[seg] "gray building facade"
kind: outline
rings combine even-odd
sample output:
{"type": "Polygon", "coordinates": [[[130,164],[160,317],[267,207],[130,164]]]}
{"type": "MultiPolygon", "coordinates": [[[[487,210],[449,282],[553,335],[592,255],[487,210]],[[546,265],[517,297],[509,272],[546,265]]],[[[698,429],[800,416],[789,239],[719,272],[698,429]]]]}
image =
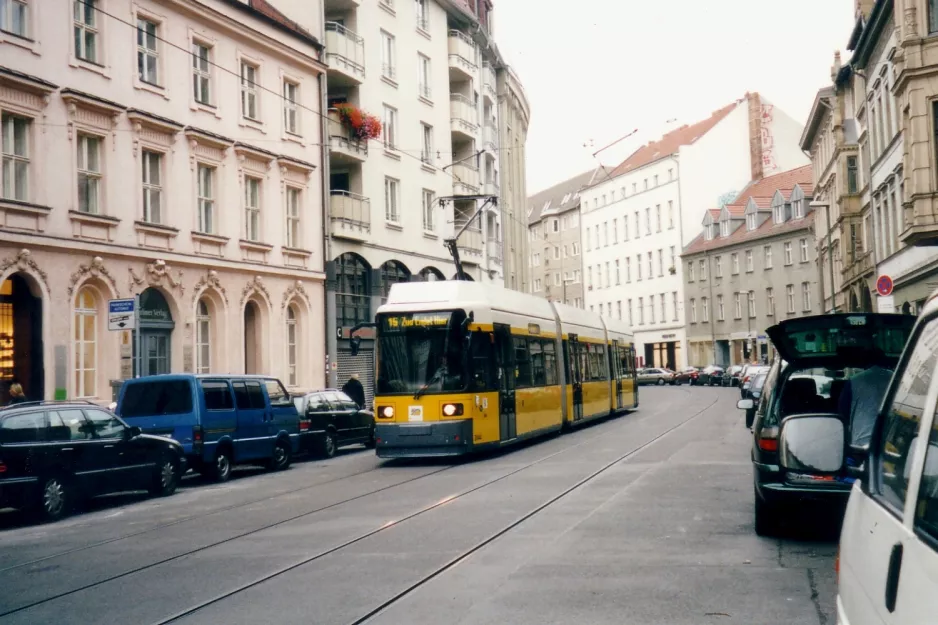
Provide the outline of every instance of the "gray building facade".
{"type": "Polygon", "coordinates": [[[588,172],[537,193],[528,199],[528,222],[530,282],[529,292],[551,300],[563,302],[569,305],[584,308],[584,284],[582,260],[580,213],[581,206],[580,191],[591,183],[595,172],[588,172]]]}
{"type": "Polygon", "coordinates": [[[813,191],[811,166],[807,166],[754,182],[730,204],[707,212],[703,221],[703,231],[683,252],[685,306],[690,366],[716,364],[726,366],[771,359],[770,345],[764,330],[785,319],[821,313],[821,309],[814,229],[814,215],[810,202],[813,191]]]}

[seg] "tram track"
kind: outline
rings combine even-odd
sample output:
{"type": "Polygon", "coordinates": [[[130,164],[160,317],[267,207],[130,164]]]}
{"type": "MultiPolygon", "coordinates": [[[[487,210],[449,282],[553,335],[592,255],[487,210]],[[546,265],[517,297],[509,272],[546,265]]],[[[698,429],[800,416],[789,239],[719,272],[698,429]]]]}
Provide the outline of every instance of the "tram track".
{"type": "MultiPolygon", "coordinates": [[[[607,434],[598,434],[576,444],[557,451],[509,472],[448,497],[341,543],[261,576],[153,623],[152,625],[166,625],[177,622],[206,608],[326,557],[335,554],[370,538],[398,527],[410,521],[518,474],[545,461],[601,438],[607,434]]],[[[382,603],[376,608],[351,623],[354,625],[367,622],[416,590],[563,498],[601,475],[611,468],[686,425],[717,403],[716,399],[699,411],[610,462],[478,543],[382,603]]]]}

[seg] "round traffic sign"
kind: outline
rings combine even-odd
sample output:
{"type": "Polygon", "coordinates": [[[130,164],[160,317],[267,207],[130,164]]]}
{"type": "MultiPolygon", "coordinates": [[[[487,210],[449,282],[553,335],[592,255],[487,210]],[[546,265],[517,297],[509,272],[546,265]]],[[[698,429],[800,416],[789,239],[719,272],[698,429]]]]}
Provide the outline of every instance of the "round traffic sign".
{"type": "Polygon", "coordinates": [[[877,279],[876,288],[879,295],[885,297],[891,295],[893,291],[893,282],[890,276],[884,274],[877,279]]]}

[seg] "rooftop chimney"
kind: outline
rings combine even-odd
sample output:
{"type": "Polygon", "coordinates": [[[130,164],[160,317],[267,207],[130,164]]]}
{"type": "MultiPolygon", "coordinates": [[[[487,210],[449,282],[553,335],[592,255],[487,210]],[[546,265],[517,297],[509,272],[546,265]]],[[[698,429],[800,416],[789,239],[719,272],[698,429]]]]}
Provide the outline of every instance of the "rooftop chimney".
{"type": "Polygon", "coordinates": [[[835,51],[834,56],[834,61],[831,68],[831,77],[832,81],[836,82],[837,75],[838,75],[842,67],[842,63],[841,56],[839,51],[835,51]]]}
{"type": "Polygon", "coordinates": [[[749,124],[750,154],[751,172],[751,180],[759,180],[763,178],[764,172],[763,160],[762,125],[762,112],[761,99],[758,93],[748,93],[747,97],[749,124]]]}

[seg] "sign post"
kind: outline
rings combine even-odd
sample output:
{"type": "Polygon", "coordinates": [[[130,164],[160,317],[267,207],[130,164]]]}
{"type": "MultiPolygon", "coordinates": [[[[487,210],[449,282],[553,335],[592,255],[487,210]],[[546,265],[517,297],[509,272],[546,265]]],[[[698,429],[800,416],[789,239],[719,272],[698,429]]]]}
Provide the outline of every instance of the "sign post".
{"type": "Polygon", "coordinates": [[[140,322],[140,297],[139,294],[134,297],[135,305],[135,318],[136,328],[134,333],[136,346],[137,360],[136,377],[138,378],[142,376],[142,368],[143,362],[141,334],[139,320],[140,322]]]}
{"type": "Polygon", "coordinates": [[[134,332],[134,348],[136,352],[136,358],[132,359],[136,362],[136,377],[140,377],[142,362],[140,331],[140,306],[139,295],[132,298],[108,300],[108,331],[122,331],[129,330],[134,332]]]}
{"type": "Polygon", "coordinates": [[[877,312],[882,313],[895,313],[895,307],[893,293],[894,284],[890,276],[882,273],[877,279],[876,284],[876,288],[878,296],[877,301],[877,312]]]}

